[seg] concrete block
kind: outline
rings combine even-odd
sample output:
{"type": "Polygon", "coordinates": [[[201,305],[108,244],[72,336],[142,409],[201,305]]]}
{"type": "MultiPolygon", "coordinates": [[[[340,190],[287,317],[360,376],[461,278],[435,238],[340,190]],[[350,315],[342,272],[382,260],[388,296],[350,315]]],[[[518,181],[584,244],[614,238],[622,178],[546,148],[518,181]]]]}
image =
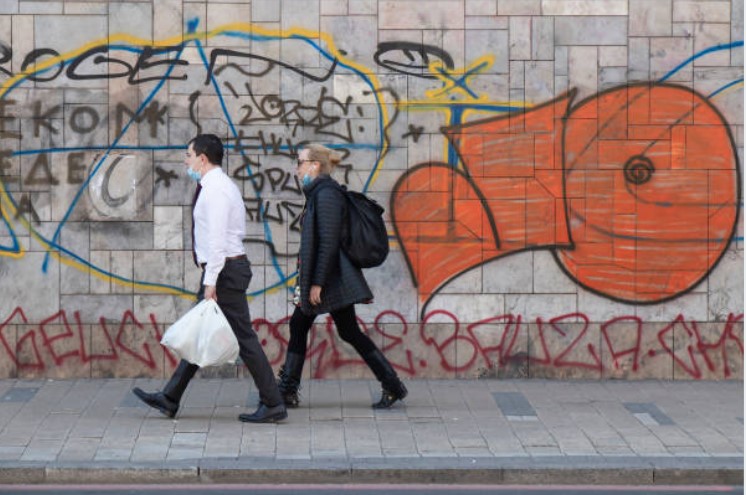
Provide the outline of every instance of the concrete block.
{"type": "Polygon", "coordinates": [[[280,22],[280,11],[281,3],[271,0],[255,0],[251,2],[251,22],[280,22]]]}
{"type": "Polygon", "coordinates": [[[538,17],[531,18],[531,60],[553,60],[555,47],[554,44],[554,22],[552,18],[538,17]]]}
{"type": "MultiPolygon", "coordinates": [[[[465,67],[472,61],[466,59],[465,54],[465,33],[463,29],[451,29],[442,31],[442,46],[447,48],[449,53],[453,59],[456,68],[465,67]]],[[[426,31],[423,35],[423,41],[428,44],[427,36],[428,32],[426,31]]]]}
{"type": "MultiPolygon", "coordinates": [[[[16,355],[18,346],[17,339],[17,326],[14,324],[9,324],[5,323],[0,330],[0,337],[4,345],[0,349],[0,355],[3,359],[0,359],[0,378],[5,379],[9,379],[16,378],[18,374],[18,359],[16,355]]],[[[3,321],[11,315],[9,314],[2,314],[3,321]]]]}
{"type": "Polygon", "coordinates": [[[509,18],[504,16],[496,16],[467,16],[465,19],[465,29],[467,32],[471,30],[507,30],[509,26],[509,18]]]}
{"type": "MultiPolygon", "coordinates": [[[[446,319],[438,319],[440,315],[436,315],[421,324],[420,332],[422,341],[417,347],[410,347],[411,362],[417,375],[430,378],[454,378],[457,365],[456,354],[457,346],[454,337],[458,330],[457,323],[453,320],[449,323],[440,323],[446,319]]],[[[406,362],[406,359],[399,359],[398,362],[406,362]]],[[[396,357],[396,352],[391,353],[396,357]]]]}
{"type": "Polygon", "coordinates": [[[60,308],[59,293],[60,289],[59,274],[59,263],[51,256],[47,271],[43,272],[41,268],[44,262],[46,252],[26,252],[22,260],[17,260],[7,257],[0,257],[0,272],[4,281],[16,281],[12,290],[4,291],[4,295],[0,300],[0,315],[10,315],[16,307],[21,307],[29,321],[36,322],[56,313],[60,308]]]}
{"type": "Polygon", "coordinates": [[[179,206],[156,206],[154,209],[154,229],[153,240],[155,249],[183,249],[182,240],[182,208],[179,206]]]}
{"type": "MultiPolygon", "coordinates": [[[[223,26],[235,23],[244,23],[249,24],[252,20],[253,9],[251,3],[208,3],[207,8],[207,27],[208,31],[219,29],[223,26]]],[[[210,45],[220,44],[220,46],[241,45],[245,46],[245,42],[237,38],[232,42],[230,38],[221,37],[210,40],[210,45]]]]}
{"type": "Polygon", "coordinates": [[[647,38],[634,38],[630,37],[628,43],[628,68],[629,72],[628,76],[630,81],[647,81],[650,77],[650,40],[647,38]]]}
{"type": "Polygon", "coordinates": [[[464,0],[435,0],[428,2],[426,10],[421,4],[414,2],[398,2],[391,0],[381,0],[378,7],[379,29],[421,29],[424,25],[431,29],[464,29],[464,0]]]}
{"type": "Polygon", "coordinates": [[[90,287],[91,293],[100,294],[106,294],[110,292],[110,282],[109,278],[103,274],[110,273],[110,251],[91,251],[89,259],[91,265],[95,266],[98,270],[92,272],[90,276],[90,287]]]}
{"type": "Polygon", "coordinates": [[[376,0],[348,0],[348,13],[351,15],[376,15],[378,6],[376,0]]]}
{"type": "Polygon", "coordinates": [[[90,378],[90,363],[82,359],[80,341],[86,341],[90,339],[90,328],[86,325],[78,325],[71,319],[68,323],[60,317],[47,324],[39,325],[39,337],[45,353],[49,356],[46,360],[47,368],[43,376],[49,379],[59,379],[90,378]]]}
{"type": "Polygon", "coordinates": [[[568,58],[569,79],[571,87],[575,87],[579,89],[578,99],[595,94],[598,89],[598,76],[597,47],[583,46],[574,46],[569,47],[568,58]]]}
{"type": "Polygon", "coordinates": [[[495,0],[466,0],[465,7],[465,15],[470,16],[493,16],[497,14],[497,8],[498,2],[495,0]]]}
{"type": "Polygon", "coordinates": [[[568,47],[562,46],[555,46],[554,50],[555,72],[555,76],[568,76],[568,47]]]}
{"type": "Polygon", "coordinates": [[[576,16],[565,16],[556,18],[554,23],[555,43],[559,45],[571,45],[576,46],[581,45],[623,45],[627,43],[627,18],[622,16],[594,16],[590,17],[576,16]]]}
{"type": "Polygon", "coordinates": [[[673,21],[678,22],[715,22],[726,23],[730,22],[730,14],[731,2],[725,1],[709,1],[705,2],[693,0],[674,0],[673,11],[673,21]]]}
{"type": "Polygon", "coordinates": [[[191,296],[176,297],[172,295],[155,294],[141,295],[136,294],[134,298],[135,314],[142,315],[152,315],[157,321],[167,324],[173,323],[190,309],[194,305],[195,301],[191,296]]]}
{"type": "Polygon", "coordinates": [[[21,0],[19,7],[19,13],[24,14],[42,15],[57,14],[61,14],[63,11],[63,2],[59,1],[48,1],[42,2],[21,0]]]}
{"type": "MultiPolygon", "coordinates": [[[[731,38],[730,27],[726,24],[702,23],[696,23],[694,35],[694,52],[697,53],[717,45],[726,44],[730,43],[731,38]]],[[[693,61],[694,67],[707,66],[728,66],[730,62],[730,50],[722,50],[708,54],[693,61]]]]}
{"type": "Polygon", "coordinates": [[[599,48],[599,67],[626,67],[628,62],[628,51],[627,46],[603,46],[599,48]]]}
{"type": "Polygon", "coordinates": [[[191,199],[194,194],[194,184],[185,175],[185,167],[183,163],[169,162],[155,162],[154,167],[154,181],[153,202],[154,206],[181,206],[189,210],[191,216],[191,199]]]}
{"type": "Polygon", "coordinates": [[[133,267],[134,251],[110,251],[110,271],[113,276],[111,279],[111,292],[119,294],[133,294],[133,267]]]}
{"type": "Polygon", "coordinates": [[[96,161],[97,170],[88,184],[88,194],[81,197],[81,201],[77,207],[85,218],[96,221],[152,221],[152,194],[153,174],[151,158],[148,154],[141,152],[134,153],[111,154],[96,161]]]}
{"type": "Polygon", "coordinates": [[[604,67],[599,70],[599,90],[602,91],[606,89],[613,88],[625,85],[627,81],[627,71],[626,67],[604,67]]]}
{"type": "Polygon", "coordinates": [[[484,265],[482,269],[483,273],[482,287],[485,293],[495,294],[510,293],[531,293],[533,290],[534,280],[534,267],[533,258],[531,253],[517,253],[515,254],[494,260],[484,265]]]}
{"type": "Polygon", "coordinates": [[[139,322],[139,325],[121,321],[114,320],[91,326],[91,352],[95,357],[91,362],[91,378],[110,378],[145,377],[162,378],[164,374],[164,351],[156,337],[151,323],[147,321],[139,322]]]}
{"type": "Polygon", "coordinates": [[[673,336],[668,332],[661,333],[665,328],[664,324],[651,323],[642,321],[631,316],[621,317],[609,319],[598,327],[601,339],[601,356],[603,367],[602,378],[627,380],[650,379],[669,380],[673,378],[673,356],[665,349],[673,346],[673,336]],[[665,347],[659,342],[659,335],[664,339],[665,347]]]}
{"type": "Polygon", "coordinates": [[[687,320],[700,321],[707,321],[707,293],[690,292],[682,295],[676,299],[665,303],[645,306],[636,306],[635,313],[645,321],[658,322],[669,322],[675,320],[679,315],[683,315],[687,320]]]}
{"type": "Polygon", "coordinates": [[[282,3],[281,16],[281,26],[284,31],[294,28],[304,28],[313,31],[318,31],[319,27],[318,22],[320,17],[319,2],[309,2],[302,0],[292,0],[282,3]]]}
{"type": "MultiPolygon", "coordinates": [[[[13,48],[12,69],[14,73],[20,73],[22,64],[27,54],[35,49],[35,41],[34,28],[35,30],[34,16],[28,15],[17,15],[12,18],[13,30],[12,42],[11,45],[13,48]]],[[[43,45],[39,42],[41,46],[57,46],[55,45],[43,45]]]]}
{"type": "Polygon", "coordinates": [[[152,225],[142,222],[91,222],[92,229],[90,238],[91,249],[106,250],[118,249],[145,250],[153,250],[153,230],[152,225]]]}
{"type": "Polygon", "coordinates": [[[743,265],[743,251],[728,249],[723,256],[718,264],[708,277],[708,285],[709,289],[707,321],[727,321],[730,314],[736,315],[742,313],[744,296],[743,291],[744,284],[743,265]]]}
{"type": "Polygon", "coordinates": [[[497,315],[492,318],[469,324],[466,328],[465,336],[469,337],[476,346],[479,354],[471,368],[471,378],[527,378],[529,373],[528,334],[528,323],[516,315],[504,314],[506,315],[497,315]]]}
{"type": "MultiPolygon", "coordinates": [[[[525,62],[521,61],[510,61],[509,77],[510,79],[510,89],[513,90],[519,89],[522,90],[524,86],[525,76],[525,62]]],[[[519,91],[521,95],[518,101],[522,101],[524,96],[523,91],[519,91]]],[[[510,100],[514,100],[513,95],[511,90],[511,96],[510,100]]]]}
{"type": "Polygon", "coordinates": [[[64,129],[65,143],[70,148],[91,146],[91,147],[110,142],[107,121],[107,110],[106,105],[94,105],[90,104],[80,105],[66,105],[63,107],[64,125],[60,125],[60,128],[64,129]]]}
{"type": "Polygon", "coordinates": [[[90,15],[106,15],[108,12],[108,3],[102,2],[84,2],[68,1],[63,3],[64,9],[64,14],[67,15],[83,14],[90,15]]]}
{"type": "Polygon", "coordinates": [[[0,7],[0,14],[19,14],[19,0],[9,0],[3,3],[0,7]]]}
{"type": "Polygon", "coordinates": [[[528,101],[539,102],[550,101],[555,96],[554,83],[554,61],[531,61],[526,63],[525,70],[525,96],[528,101]]]}
{"type": "Polygon", "coordinates": [[[147,40],[153,40],[155,35],[159,38],[163,38],[163,33],[153,33],[153,7],[147,3],[118,2],[109,4],[108,24],[109,33],[114,34],[123,34],[147,40]]]}
{"type": "Polygon", "coordinates": [[[672,0],[664,0],[652,2],[644,0],[629,0],[629,36],[670,36],[672,25],[672,0]]]}
{"type": "Polygon", "coordinates": [[[320,6],[320,16],[344,16],[348,14],[348,0],[322,0],[320,6]]]}
{"type": "Polygon", "coordinates": [[[183,281],[183,276],[181,267],[183,266],[183,253],[180,251],[153,251],[138,253],[135,265],[135,278],[138,280],[156,282],[167,286],[182,287],[183,281]],[[157,273],[157,277],[153,276],[157,273]]]}
{"type": "Polygon", "coordinates": [[[33,16],[34,22],[33,38],[37,47],[53,47],[58,53],[66,53],[82,46],[92,41],[106,37],[108,28],[107,16],[80,15],[76,16],[46,15],[33,16]]]}
{"type": "Polygon", "coordinates": [[[626,16],[628,12],[627,0],[607,0],[600,2],[593,0],[542,0],[541,4],[542,14],[545,16],[571,16],[575,15],[592,16],[626,16]]]}
{"type": "Polygon", "coordinates": [[[178,0],[163,0],[153,4],[152,9],[154,39],[159,40],[168,39],[173,37],[182,35],[185,30],[185,21],[182,2],[178,0]]]}
{"type": "Polygon", "coordinates": [[[531,46],[531,17],[511,16],[509,22],[509,56],[510,60],[530,60],[532,51],[531,46]]]}
{"type": "MultiPolygon", "coordinates": [[[[731,19],[730,23],[731,27],[731,40],[737,40],[741,38],[744,32],[744,2],[735,1],[731,3],[731,19]]],[[[744,61],[743,50],[731,50],[731,66],[744,66],[744,61]]]]}
{"type": "Polygon", "coordinates": [[[120,317],[124,312],[132,310],[132,297],[127,295],[66,295],[60,297],[59,301],[60,305],[69,315],[79,310],[82,323],[93,323],[98,322],[101,317],[109,319],[120,317]]]}
{"type": "Polygon", "coordinates": [[[543,319],[541,323],[537,322],[529,324],[528,348],[529,352],[529,374],[530,378],[577,379],[601,379],[600,343],[600,334],[592,330],[590,323],[574,323],[572,317],[564,320],[551,321],[543,319]]]}
{"type": "Polygon", "coordinates": [[[541,15],[542,11],[541,0],[498,0],[498,15],[503,16],[528,15],[541,15]]]}
{"type": "Polygon", "coordinates": [[[730,379],[743,380],[743,353],[742,349],[743,335],[743,321],[734,322],[706,323],[700,323],[688,321],[678,321],[674,324],[673,331],[674,379],[689,380],[693,379],[716,380],[730,379]]]}
{"type": "MultiPolygon", "coordinates": [[[[685,60],[693,55],[693,39],[671,38],[660,38],[652,38],[650,41],[650,77],[655,80],[659,79],[666,75],[680,64],[682,60],[685,60]]],[[[670,82],[683,81],[692,81],[692,67],[689,65],[680,69],[673,75],[666,80],[670,82]]]]}
{"type": "Polygon", "coordinates": [[[331,36],[337,48],[346,52],[345,56],[352,60],[358,60],[365,59],[372,60],[377,48],[377,36],[376,17],[372,16],[326,16],[321,19],[321,31],[331,36]]]}

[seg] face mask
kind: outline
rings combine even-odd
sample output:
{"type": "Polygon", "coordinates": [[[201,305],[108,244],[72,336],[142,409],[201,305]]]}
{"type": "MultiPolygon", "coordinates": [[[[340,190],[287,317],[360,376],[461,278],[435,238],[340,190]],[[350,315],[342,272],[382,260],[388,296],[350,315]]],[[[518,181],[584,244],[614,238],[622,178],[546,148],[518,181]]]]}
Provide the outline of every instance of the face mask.
{"type": "Polygon", "coordinates": [[[190,167],[188,167],[187,170],[187,175],[193,180],[199,182],[201,179],[201,174],[190,167]]]}
{"type": "Polygon", "coordinates": [[[307,186],[312,183],[313,179],[310,175],[306,173],[306,174],[303,175],[302,182],[304,187],[307,186]]]}

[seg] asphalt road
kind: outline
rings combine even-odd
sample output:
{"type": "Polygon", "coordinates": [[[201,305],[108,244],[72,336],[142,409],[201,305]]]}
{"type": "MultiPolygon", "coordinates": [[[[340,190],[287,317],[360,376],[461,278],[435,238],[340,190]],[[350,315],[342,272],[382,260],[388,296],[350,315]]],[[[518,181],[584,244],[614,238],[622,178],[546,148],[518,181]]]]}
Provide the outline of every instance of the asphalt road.
{"type": "Polygon", "coordinates": [[[338,495],[446,495],[485,495],[489,494],[506,495],[674,495],[688,494],[707,495],[743,494],[743,487],[713,486],[641,486],[637,487],[623,486],[537,486],[476,485],[283,485],[232,485],[0,485],[0,495],[56,495],[60,494],[103,495],[234,495],[238,494],[255,495],[338,495]]]}

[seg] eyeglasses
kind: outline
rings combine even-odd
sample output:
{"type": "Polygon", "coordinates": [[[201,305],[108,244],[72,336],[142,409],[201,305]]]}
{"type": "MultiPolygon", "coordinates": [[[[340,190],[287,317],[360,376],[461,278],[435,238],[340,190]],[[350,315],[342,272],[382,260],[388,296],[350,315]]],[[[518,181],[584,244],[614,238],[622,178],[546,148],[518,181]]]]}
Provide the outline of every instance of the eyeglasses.
{"type": "Polygon", "coordinates": [[[300,168],[303,164],[304,163],[309,162],[313,162],[316,160],[310,160],[306,159],[304,160],[298,159],[297,162],[297,167],[300,168]]]}

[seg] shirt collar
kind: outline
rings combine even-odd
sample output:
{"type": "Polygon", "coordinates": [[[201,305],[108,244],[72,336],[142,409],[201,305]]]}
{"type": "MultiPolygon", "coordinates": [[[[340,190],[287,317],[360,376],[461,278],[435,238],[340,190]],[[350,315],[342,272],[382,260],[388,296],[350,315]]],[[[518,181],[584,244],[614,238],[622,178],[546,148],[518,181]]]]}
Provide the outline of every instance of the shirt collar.
{"type": "Polygon", "coordinates": [[[217,177],[222,171],[221,167],[214,167],[203,175],[200,181],[200,185],[204,186],[205,185],[210,182],[213,178],[217,178],[217,177]]]}

